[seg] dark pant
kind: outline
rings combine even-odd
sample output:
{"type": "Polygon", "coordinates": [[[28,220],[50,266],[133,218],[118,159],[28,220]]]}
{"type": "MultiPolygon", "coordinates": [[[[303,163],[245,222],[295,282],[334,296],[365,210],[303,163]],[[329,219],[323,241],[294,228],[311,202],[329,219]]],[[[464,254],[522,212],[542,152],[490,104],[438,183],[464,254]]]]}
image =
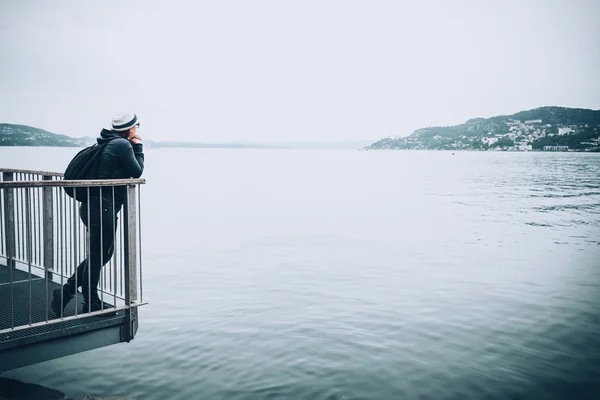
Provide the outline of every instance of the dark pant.
{"type": "Polygon", "coordinates": [[[89,252],[88,259],[86,259],[79,264],[76,271],[68,280],[66,286],[70,293],[73,295],[80,286],[85,302],[98,302],[97,288],[103,266],[108,263],[113,255],[119,208],[115,208],[111,199],[103,198],[94,196],[90,198],[90,204],[82,203],[80,207],[80,218],[86,227],[89,234],[89,252]]]}

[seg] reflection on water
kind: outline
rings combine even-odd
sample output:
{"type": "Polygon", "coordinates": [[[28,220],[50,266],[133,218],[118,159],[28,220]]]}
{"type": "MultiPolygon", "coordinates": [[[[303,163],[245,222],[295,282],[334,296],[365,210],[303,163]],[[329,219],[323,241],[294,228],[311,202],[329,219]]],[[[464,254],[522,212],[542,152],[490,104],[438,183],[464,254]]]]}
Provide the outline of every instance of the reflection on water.
{"type": "Polygon", "coordinates": [[[142,310],[139,335],[131,344],[102,349],[10,372],[8,376],[57,388],[73,397],[89,393],[123,394],[139,399],[268,399],[363,399],[600,398],[600,156],[588,154],[491,153],[398,152],[217,150],[148,150],[144,207],[144,296],[151,303],[142,310]]]}

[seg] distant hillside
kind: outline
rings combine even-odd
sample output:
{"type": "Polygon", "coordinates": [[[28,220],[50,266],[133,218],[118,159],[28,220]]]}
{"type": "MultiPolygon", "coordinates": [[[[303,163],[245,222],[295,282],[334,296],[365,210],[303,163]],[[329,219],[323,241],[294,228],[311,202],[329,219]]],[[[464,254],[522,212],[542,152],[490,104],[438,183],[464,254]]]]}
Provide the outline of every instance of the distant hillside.
{"type": "Polygon", "coordinates": [[[0,146],[42,146],[65,147],[83,147],[95,139],[87,138],[74,138],[64,135],[56,134],[40,129],[28,126],[2,123],[0,125],[0,146]]]}
{"type": "Polygon", "coordinates": [[[191,142],[176,142],[168,141],[160,142],[144,141],[147,148],[244,148],[267,149],[358,149],[362,148],[370,143],[369,141],[359,140],[349,141],[319,142],[311,142],[307,141],[303,142],[253,143],[246,142],[242,143],[213,143],[191,142]]]}
{"type": "MultiPolygon", "coordinates": [[[[64,135],[55,134],[44,130],[28,126],[2,123],[0,126],[0,146],[41,146],[64,147],[84,147],[97,142],[95,137],[74,138],[64,135]]],[[[144,148],[224,148],[269,148],[273,149],[278,148],[299,149],[303,148],[307,149],[311,148],[318,149],[328,148],[335,149],[355,149],[365,147],[369,142],[363,141],[314,142],[293,142],[271,143],[213,143],[191,142],[159,141],[144,140],[144,148]]]]}
{"type": "Polygon", "coordinates": [[[600,110],[579,109],[560,107],[543,107],[531,110],[522,111],[512,115],[483,118],[474,118],[461,125],[446,127],[430,127],[417,130],[410,136],[401,138],[386,138],[378,141],[365,148],[369,150],[380,149],[415,149],[436,150],[453,149],[476,150],[509,150],[522,151],[542,149],[546,146],[568,146],[570,150],[589,151],[597,151],[600,146],[600,110]]]}
{"type": "MultiPolygon", "coordinates": [[[[96,142],[96,137],[75,138],[63,135],[53,133],[40,129],[24,125],[9,124],[3,123],[0,126],[0,146],[37,146],[60,147],[86,147],[96,142]]],[[[212,144],[188,142],[158,142],[146,140],[144,143],[146,148],[236,148],[259,147],[259,145],[241,144],[212,144]]]]}

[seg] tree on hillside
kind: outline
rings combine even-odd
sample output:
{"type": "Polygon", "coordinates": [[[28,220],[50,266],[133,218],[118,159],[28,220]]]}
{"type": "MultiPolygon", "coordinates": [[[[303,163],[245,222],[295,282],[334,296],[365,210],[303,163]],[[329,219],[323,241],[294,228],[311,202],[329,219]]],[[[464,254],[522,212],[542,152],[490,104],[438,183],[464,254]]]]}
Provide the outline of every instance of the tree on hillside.
{"type": "Polygon", "coordinates": [[[493,147],[510,147],[514,146],[514,141],[510,139],[506,138],[502,138],[497,141],[499,142],[494,143],[493,147]]]}

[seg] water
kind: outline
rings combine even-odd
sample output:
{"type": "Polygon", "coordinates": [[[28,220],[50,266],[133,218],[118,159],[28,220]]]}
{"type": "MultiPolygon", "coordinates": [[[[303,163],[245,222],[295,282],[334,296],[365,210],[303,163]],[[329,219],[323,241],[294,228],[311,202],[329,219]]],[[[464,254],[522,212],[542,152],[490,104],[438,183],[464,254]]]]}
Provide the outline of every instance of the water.
{"type": "MultiPolygon", "coordinates": [[[[371,151],[161,149],[147,151],[146,185],[143,190],[144,299],[151,303],[141,310],[140,331],[132,343],[113,346],[13,371],[4,376],[56,388],[73,397],[91,393],[127,395],[139,399],[363,399],[600,398],[600,156],[592,154],[371,151]]],[[[1,166],[62,170],[76,149],[0,148],[1,166]]]]}

